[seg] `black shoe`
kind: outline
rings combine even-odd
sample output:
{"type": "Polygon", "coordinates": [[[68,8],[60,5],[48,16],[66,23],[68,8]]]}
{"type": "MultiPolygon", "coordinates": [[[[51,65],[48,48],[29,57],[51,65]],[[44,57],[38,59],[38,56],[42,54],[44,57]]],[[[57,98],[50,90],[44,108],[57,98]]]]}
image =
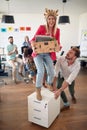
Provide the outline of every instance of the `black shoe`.
{"type": "Polygon", "coordinates": [[[77,103],[75,102],[77,102],[75,97],[73,95],[72,99],[72,103],[75,104],[77,103]]]}
{"type": "Polygon", "coordinates": [[[70,109],[70,106],[62,106],[64,107],[60,109],[61,113],[63,111],[65,111],[70,109]]]}

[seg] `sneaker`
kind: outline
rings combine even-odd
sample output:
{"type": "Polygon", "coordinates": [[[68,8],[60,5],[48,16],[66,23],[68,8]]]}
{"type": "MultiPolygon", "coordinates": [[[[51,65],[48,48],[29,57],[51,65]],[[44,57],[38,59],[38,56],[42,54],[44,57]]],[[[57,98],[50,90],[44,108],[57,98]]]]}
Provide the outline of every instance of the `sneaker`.
{"type": "Polygon", "coordinates": [[[66,104],[64,101],[64,106],[70,106],[70,104],[67,100],[66,104]]]}
{"type": "Polygon", "coordinates": [[[73,95],[72,99],[72,103],[75,104],[77,103],[75,102],[77,102],[75,97],[73,95]]]}
{"type": "Polygon", "coordinates": [[[62,112],[63,111],[69,110],[70,108],[70,106],[63,106],[60,111],[62,112]]]}
{"type": "Polygon", "coordinates": [[[67,103],[64,103],[64,105],[61,109],[60,111],[63,112],[61,111],[66,111],[66,110],[70,109],[70,105],[68,101],[67,103]]]}

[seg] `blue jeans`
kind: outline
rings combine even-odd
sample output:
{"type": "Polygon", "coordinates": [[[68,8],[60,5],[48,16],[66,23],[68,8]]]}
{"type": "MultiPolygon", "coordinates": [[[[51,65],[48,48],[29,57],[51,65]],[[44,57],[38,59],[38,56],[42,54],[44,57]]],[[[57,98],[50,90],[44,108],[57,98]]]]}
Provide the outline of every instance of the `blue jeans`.
{"type": "Polygon", "coordinates": [[[54,69],[53,62],[51,58],[49,53],[44,53],[37,55],[34,59],[34,61],[37,69],[36,82],[36,87],[42,87],[44,74],[45,73],[45,69],[46,67],[47,75],[47,83],[50,85],[52,85],[53,80],[54,76],[54,69]]]}

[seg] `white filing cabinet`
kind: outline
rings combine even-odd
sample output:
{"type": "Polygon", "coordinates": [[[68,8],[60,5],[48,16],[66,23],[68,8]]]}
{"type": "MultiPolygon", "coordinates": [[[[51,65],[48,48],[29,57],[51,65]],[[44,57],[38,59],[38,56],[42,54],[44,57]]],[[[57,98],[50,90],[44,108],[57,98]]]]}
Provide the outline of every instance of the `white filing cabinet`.
{"type": "Polygon", "coordinates": [[[54,93],[45,88],[44,89],[43,88],[41,92],[42,96],[42,100],[40,101],[39,102],[36,98],[36,92],[35,92],[28,96],[28,121],[35,123],[44,127],[48,128],[59,114],[60,112],[60,97],[57,98],[59,99],[55,99],[54,97],[54,93]]]}

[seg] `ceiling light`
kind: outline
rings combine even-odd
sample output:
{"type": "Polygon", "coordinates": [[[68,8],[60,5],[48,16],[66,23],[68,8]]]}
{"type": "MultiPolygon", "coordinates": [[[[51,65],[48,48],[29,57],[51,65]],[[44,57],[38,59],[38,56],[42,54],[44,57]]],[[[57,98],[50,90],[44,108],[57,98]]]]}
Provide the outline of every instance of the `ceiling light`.
{"type": "Polygon", "coordinates": [[[60,16],[59,19],[58,23],[61,24],[71,23],[70,22],[69,16],[60,16]]]}
{"type": "Polygon", "coordinates": [[[14,18],[14,16],[10,15],[9,14],[9,0],[5,0],[8,2],[8,15],[2,15],[2,19],[1,22],[4,23],[15,23],[14,18]]]}
{"type": "MultiPolygon", "coordinates": [[[[63,16],[59,16],[59,21],[58,22],[59,24],[63,24],[70,23],[70,21],[69,16],[65,15],[62,15],[63,16]]],[[[64,14],[64,6],[67,1],[68,0],[64,0],[62,1],[63,3],[63,14],[64,14]]]]}
{"type": "Polygon", "coordinates": [[[14,23],[14,17],[11,15],[3,15],[2,18],[2,23],[14,23]]]}

